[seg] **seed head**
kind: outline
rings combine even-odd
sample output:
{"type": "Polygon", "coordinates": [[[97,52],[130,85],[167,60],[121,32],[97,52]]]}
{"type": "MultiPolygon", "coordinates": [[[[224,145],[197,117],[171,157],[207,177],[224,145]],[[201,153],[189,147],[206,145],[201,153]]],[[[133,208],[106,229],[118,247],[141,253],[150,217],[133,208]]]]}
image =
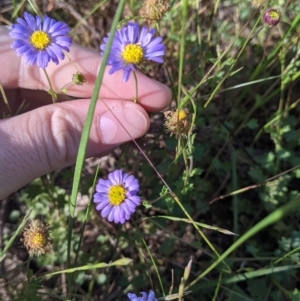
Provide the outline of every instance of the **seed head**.
{"type": "Polygon", "coordinates": [[[263,15],[263,20],[266,25],[271,26],[269,27],[275,26],[280,22],[280,18],[281,18],[280,14],[277,9],[271,8],[267,8],[263,15]]]}
{"type": "Polygon", "coordinates": [[[263,6],[267,1],[268,0],[252,0],[252,4],[253,8],[259,8],[263,6]]]}
{"type": "Polygon", "coordinates": [[[165,13],[170,9],[169,0],[145,0],[141,9],[139,12],[139,15],[144,18],[151,20],[157,21],[161,20],[165,13]]]}
{"type": "Polygon", "coordinates": [[[191,116],[188,111],[188,110],[184,109],[180,109],[179,111],[178,109],[175,111],[168,111],[164,112],[165,118],[165,125],[166,129],[171,135],[180,136],[187,136],[188,132],[192,130],[191,121],[191,116]]]}
{"type": "Polygon", "coordinates": [[[44,223],[37,219],[33,221],[32,221],[27,228],[23,230],[23,237],[21,240],[31,257],[34,255],[40,256],[38,255],[43,254],[48,250],[46,249],[52,248],[53,243],[53,239],[51,238],[49,229],[49,225],[44,223]]]}

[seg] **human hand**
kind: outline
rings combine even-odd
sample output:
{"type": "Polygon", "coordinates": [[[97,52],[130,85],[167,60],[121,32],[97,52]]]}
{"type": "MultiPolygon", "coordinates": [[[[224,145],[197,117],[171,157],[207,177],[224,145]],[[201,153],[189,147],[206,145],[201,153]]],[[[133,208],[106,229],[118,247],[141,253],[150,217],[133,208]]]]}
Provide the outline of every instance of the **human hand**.
{"type": "MultiPolygon", "coordinates": [[[[42,69],[25,64],[22,57],[18,57],[11,47],[12,40],[8,34],[8,28],[3,26],[0,30],[0,65],[2,69],[0,73],[0,81],[5,89],[12,112],[15,113],[24,100],[26,112],[20,115],[0,120],[0,199],[2,199],[39,176],[75,163],[80,139],[101,58],[99,52],[76,45],[72,45],[68,55],[88,81],[82,86],[71,85],[67,87],[67,94],[80,99],[51,104],[51,96],[44,91],[49,90],[49,85],[42,69]]],[[[148,130],[150,122],[146,111],[155,112],[164,109],[169,103],[171,99],[171,92],[167,87],[147,77],[141,73],[137,73],[138,87],[138,105],[132,101],[135,96],[135,83],[132,75],[127,83],[122,82],[122,72],[117,72],[110,76],[107,71],[104,77],[93,119],[87,150],[87,157],[103,155],[118,145],[144,135],[148,130]]],[[[66,58],[57,65],[50,63],[46,69],[55,92],[63,86],[71,81],[73,75],[76,71],[72,63],[66,58]]],[[[10,113],[0,97],[0,110],[1,116],[10,113]]]]}

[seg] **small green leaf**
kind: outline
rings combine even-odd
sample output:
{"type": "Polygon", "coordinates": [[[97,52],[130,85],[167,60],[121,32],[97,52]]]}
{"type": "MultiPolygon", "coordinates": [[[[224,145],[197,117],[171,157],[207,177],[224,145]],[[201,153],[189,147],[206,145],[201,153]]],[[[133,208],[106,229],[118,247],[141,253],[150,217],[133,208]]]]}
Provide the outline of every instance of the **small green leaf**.
{"type": "Polygon", "coordinates": [[[255,129],[258,127],[258,123],[257,119],[253,118],[249,120],[246,126],[250,129],[254,130],[255,129]]]}
{"type": "Polygon", "coordinates": [[[142,205],[147,209],[151,208],[152,206],[152,204],[148,201],[144,199],[143,201],[142,199],[142,205]]]}
{"type": "Polygon", "coordinates": [[[94,269],[110,267],[115,266],[123,266],[127,265],[132,262],[132,259],[128,258],[123,258],[110,263],[104,263],[90,264],[82,266],[58,271],[44,275],[44,276],[48,278],[53,276],[54,275],[65,273],[73,273],[77,271],[91,270],[94,269]]]}

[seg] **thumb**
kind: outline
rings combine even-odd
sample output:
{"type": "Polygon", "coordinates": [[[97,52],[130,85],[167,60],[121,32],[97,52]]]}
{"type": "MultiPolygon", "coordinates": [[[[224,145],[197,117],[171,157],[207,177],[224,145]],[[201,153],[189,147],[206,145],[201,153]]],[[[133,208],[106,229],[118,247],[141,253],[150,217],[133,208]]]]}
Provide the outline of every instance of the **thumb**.
{"type": "MultiPolygon", "coordinates": [[[[81,135],[90,100],[86,99],[48,105],[15,117],[0,120],[0,184],[0,200],[39,176],[55,170],[63,168],[75,162],[81,135]]],[[[139,137],[145,134],[149,127],[149,119],[145,110],[137,104],[128,101],[108,99],[110,100],[98,101],[94,115],[87,150],[87,157],[104,154],[115,146],[139,137]]]]}

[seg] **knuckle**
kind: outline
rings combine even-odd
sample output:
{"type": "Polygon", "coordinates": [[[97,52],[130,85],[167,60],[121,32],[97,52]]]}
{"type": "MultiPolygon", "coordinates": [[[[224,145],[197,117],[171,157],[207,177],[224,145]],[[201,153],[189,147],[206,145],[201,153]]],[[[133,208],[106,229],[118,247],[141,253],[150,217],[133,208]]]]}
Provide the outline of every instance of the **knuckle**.
{"type": "Polygon", "coordinates": [[[77,155],[78,147],[80,139],[82,127],[81,121],[75,113],[63,107],[58,107],[52,114],[50,121],[50,134],[53,146],[53,148],[50,147],[49,150],[53,153],[47,154],[49,159],[49,164],[53,170],[72,164],[77,155]]]}

